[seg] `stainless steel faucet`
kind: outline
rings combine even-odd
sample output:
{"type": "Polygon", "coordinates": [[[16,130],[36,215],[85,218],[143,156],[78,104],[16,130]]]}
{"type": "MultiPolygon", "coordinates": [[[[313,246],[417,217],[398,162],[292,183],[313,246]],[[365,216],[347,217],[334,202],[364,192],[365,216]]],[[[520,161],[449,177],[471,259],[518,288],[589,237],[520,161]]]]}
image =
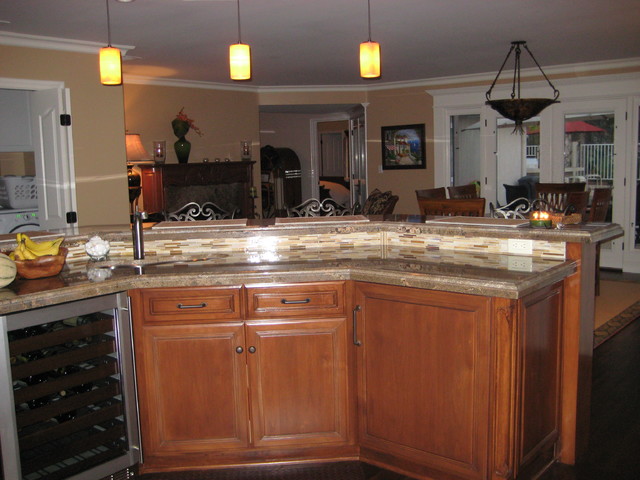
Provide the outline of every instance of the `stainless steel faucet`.
{"type": "Polygon", "coordinates": [[[133,215],[133,225],[132,229],[133,243],[133,251],[134,259],[139,260],[144,258],[144,250],[143,227],[143,220],[148,218],[147,212],[140,212],[136,205],[135,211],[133,215]]]}

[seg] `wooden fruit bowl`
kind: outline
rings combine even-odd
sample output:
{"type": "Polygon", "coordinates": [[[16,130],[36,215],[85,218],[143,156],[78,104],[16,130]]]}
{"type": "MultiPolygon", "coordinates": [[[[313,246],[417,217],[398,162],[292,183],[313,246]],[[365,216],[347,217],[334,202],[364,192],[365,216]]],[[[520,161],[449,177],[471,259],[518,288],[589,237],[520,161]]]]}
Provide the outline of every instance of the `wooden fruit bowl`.
{"type": "Polygon", "coordinates": [[[62,269],[65,263],[68,249],[64,247],[60,247],[58,255],[46,255],[30,260],[22,260],[16,259],[15,262],[17,268],[17,272],[20,277],[27,279],[33,279],[49,277],[57,275],[62,269]]]}

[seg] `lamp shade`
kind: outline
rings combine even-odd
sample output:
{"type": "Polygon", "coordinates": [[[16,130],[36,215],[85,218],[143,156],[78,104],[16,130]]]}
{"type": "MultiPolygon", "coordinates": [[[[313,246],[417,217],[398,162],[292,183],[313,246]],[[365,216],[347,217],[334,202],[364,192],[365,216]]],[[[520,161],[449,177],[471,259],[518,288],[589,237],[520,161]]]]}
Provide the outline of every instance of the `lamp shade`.
{"type": "Polygon", "coordinates": [[[108,46],[100,49],[99,64],[100,62],[100,80],[103,85],[122,85],[122,75],[121,54],[119,48],[108,46]]]}
{"type": "Polygon", "coordinates": [[[376,78],[380,77],[381,68],[380,65],[380,47],[379,43],[370,40],[360,44],[360,75],[364,78],[376,78]]]}
{"type": "Polygon", "coordinates": [[[230,76],[232,80],[247,80],[251,78],[251,61],[250,46],[246,44],[238,43],[230,45],[229,49],[230,69],[230,76]]]}
{"type": "Polygon", "coordinates": [[[127,162],[131,163],[140,162],[147,162],[152,160],[151,155],[147,152],[142,143],[141,138],[139,134],[126,134],[126,154],[127,162]]]}

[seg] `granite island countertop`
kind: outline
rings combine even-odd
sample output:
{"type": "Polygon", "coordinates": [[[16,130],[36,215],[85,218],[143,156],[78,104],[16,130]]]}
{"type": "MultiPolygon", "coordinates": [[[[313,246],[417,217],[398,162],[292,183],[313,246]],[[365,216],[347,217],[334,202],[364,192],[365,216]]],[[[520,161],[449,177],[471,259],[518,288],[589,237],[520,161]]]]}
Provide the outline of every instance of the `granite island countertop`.
{"type": "MultiPolygon", "coordinates": [[[[432,224],[419,217],[393,216],[382,218],[364,218],[294,221],[243,220],[183,224],[179,222],[157,225],[145,232],[146,259],[132,260],[131,235],[126,226],[88,228],[79,233],[66,234],[65,244],[70,250],[65,267],[58,276],[34,280],[18,279],[0,291],[0,314],[35,308],[137,288],[284,283],[337,280],[354,280],[507,298],[519,298],[538,289],[561,280],[576,271],[576,263],[563,257],[566,242],[592,243],[618,237],[623,230],[618,226],[600,224],[551,231],[507,226],[432,224]],[[111,241],[111,256],[105,262],[91,262],[82,248],[89,237],[96,234],[111,241]],[[524,238],[532,240],[531,255],[505,254],[509,238],[524,238]]],[[[0,249],[9,250],[12,241],[9,236],[4,242],[0,238],[0,249]]],[[[44,237],[63,232],[40,233],[44,237]]]]}

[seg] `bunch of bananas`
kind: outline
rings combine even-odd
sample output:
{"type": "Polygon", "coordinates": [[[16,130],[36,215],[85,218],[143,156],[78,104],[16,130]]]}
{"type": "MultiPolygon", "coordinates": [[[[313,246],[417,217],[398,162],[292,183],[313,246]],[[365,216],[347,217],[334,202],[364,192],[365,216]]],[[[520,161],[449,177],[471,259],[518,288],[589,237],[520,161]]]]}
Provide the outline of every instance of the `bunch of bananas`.
{"type": "Polygon", "coordinates": [[[58,255],[60,245],[64,239],[64,237],[58,238],[54,240],[39,242],[32,240],[27,234],[21,233],[17,233],[17,246],[15,250],[9,254],[9,257],[14,260],[18,259],[25,260],[30,260],[47,255],[58,255]]]}

